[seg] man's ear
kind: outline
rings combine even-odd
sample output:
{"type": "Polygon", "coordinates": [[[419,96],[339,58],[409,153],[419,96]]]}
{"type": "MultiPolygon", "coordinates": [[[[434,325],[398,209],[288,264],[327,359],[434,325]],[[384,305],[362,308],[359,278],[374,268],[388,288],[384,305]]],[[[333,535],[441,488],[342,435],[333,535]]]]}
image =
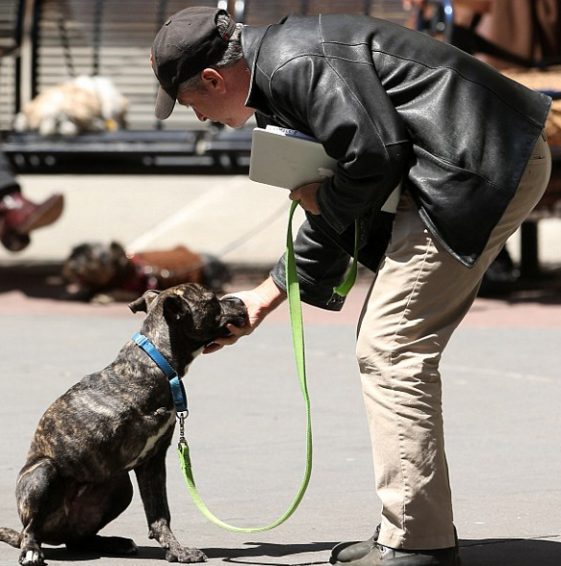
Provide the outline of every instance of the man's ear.
{"type": "Polygon", "coordinates": [[[142,296],[132,302],[128,305],[131,311],[134,313],[141,311],[143,312],[147,312],[151,304],[155,298],[157,298],[159,291],[155,290],[150,290],[145,292],[142,296]]]}
{"type": "Polygon", "coordinates": [[[207,90],[214,90],[221,93],[225,92],[226,88],[225,80],[223,74],[219,70],[212,68],[205,68],[201,73],[201,78],[207,90]]]}

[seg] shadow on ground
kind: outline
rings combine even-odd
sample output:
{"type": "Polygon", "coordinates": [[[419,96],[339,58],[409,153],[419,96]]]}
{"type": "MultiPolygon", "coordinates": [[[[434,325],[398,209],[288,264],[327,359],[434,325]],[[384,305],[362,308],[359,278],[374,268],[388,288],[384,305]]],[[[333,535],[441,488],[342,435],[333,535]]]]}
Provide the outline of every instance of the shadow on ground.
{"type": "Polygon", "coordinates": [[[483,539],[479,540],[460,540],[462,566],[557,566],[561,564],[561,542],[541,539],[483,539]]]}
{"type": "MultiPolygon", "coordinates": [[[[0,294],[16,291],[23,293],[26,297],[57,300],[72,300],[66,292],[65,284],[61,275],[62,269],[62,263],[45,263],[0,265],[0,294]]],[[[561,268],[556,268],[543,271],[538,278],[520,280],[511,290],[495,294],[492,293],[484,296],[514,304],[533,303],[557,305],[561,303],[561,268]]],[[[229,284],[234,287],[242,280],[258,283],[268,274],[268,268],[260,270],[237,266],[232,266],[234,280],[229,284]]],[[[359,279],[370,280],[370,276],[361,269],[359,273],[359,279]]]]}
{"type": "MultiPolygon", "coordinates": [[[[76,297],[68,294],[62,275],[62,263],[38,263],[6,265],[0,265],[0,294],[16,291],[31,299],[45,299],[75,302],[82,302],[76,297]]],[[[270,266],[259,267],[230,265],[233,277],[226,287],[227,292],[229,287],[234,287],[238,285],[257,284],[267,277],[270,266]]]]}
{"type": "MultiPolygon", "coordinates": [[[[469,540],[465,539],[460,541],[462,566],[559,566],[561,562],[561,541],[549,540],[555,536],[551,536],[546,539],[533,538],[529,539],[491,539],[469,540]]],[[[238,548],[207,548],[203,549],[209,558],[235,564],[265,566],[297,566],[327,564],[330,550],[337,542],[315,542],[296,544],[281,544],[248,542],[238,548]],[[310,555],[308,560],[302,555],[310,555]],[[317,552],[322,554],[314,556],[317,552]]],[[[81,554],[68,551],[63,547],[45,549],[46,559],[68,563],[89,561],[100,559],[101,556],[90,553],[81,554]]],[[[132,563],[139,563],[143,560],[161,560],[165,564],[164,550],[157,547],[140,546],[136,555],[121,558],[123,564],[132,563]]]]}
{"type": "MultiPolygon", "coordinates": [[[[233,548],[202,548],[209,559],[215,559],[238,564],[247,564],[279,566],[285,565],[298,566],[327,563],[330,550],[337,542],[318,542],[295,544],[254,543],[249,541],[245,546],[233,548]],[[290,560],[291,556],[316,553],[324,552],[320,560],[290,560]]],[[[68,550],[62,546],[60,547],[45,547],[44,552],[47,560],[69,563],[97,560],[102,558],[101,554],[91,552],[83,553],[68,550]]],[[[118,558],[125,564],[134,564],[139,563],[143,560],[161,560],[165,564],[165,553],[163,549],[153,546],[138,546],[138,554],[118,558]]]]}
{"type": "Polygon", "coordinates": [[[61,275],[62,264],[55,263],[50,264],[29,264],[0,266],[0,293],[6,293],[14,291],[18,291],[31,298],[38,298],[58,300],[63,300],[67,299],[64,282],[61,275]]]}
{"type": "Polygon", "coordinates": [[[554,305],[561,304],[561,267],[553,266],[547,269],[543,268],[532,277],[520,277],[516,280],[508,283],[482,286],[478,297],[502,300],[508,303],[516,304],[527,303],[552,304],[554,305]]]}

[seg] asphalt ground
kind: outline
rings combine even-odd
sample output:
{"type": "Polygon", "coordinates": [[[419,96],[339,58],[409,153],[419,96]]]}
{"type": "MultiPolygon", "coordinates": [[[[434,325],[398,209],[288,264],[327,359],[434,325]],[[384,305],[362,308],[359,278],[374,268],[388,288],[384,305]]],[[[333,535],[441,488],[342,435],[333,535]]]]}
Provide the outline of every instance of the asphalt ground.
{"type": "MultiPolygon", "coordinates": [[[[71,245],[87,238],[119,238],[130,244],[162,247],[179,241],[200,250],[215,252],[237,240],[241,245],[230,250],[229,262],[245,264],[252,277],[237,275],[229,290],[251,287],[283,247],[285,194],[247,185],[241,178],[177,178],[173,183],[169,177],[29,177],[24,178],[30,193],[38,199],[60,185],[68,200],[64,216],[55,226],[38,231],[31,248],[21,256],[0,256],[0,400],[0,525],[19,529],[14,493],[15,482],[39,416],[55,398],[84,375],[104,367],[140,324],[142,314],[133,315],[124,304],[96,305],[60,301],[59,263],[71,245]]],[[[553,276],[504,300],[479,299],[452,339],[442,361],[447,447],[463,566],[558,566],[561,562],[561,429],[560,396],[561,291],[553,276]]],[[[330,548],[338,541],[369,538],[378,520],[380,503],[374,494],[370,447],[354,353],[355,325],[368,284],[363,276],[340,314],[305,307],[306,349],[314,431],[314,469],[309,489],[298,511],[285,524],[271,532],[245,535],[220,530],[199,514],[186,492],[174,449],[168,453],[168,490],[174,531],[183,544],[203,548],[212,563],[303,565],[327,563],[330,548]]],[[[305,416],[294,365],[286,305],[282,306],[251,336],[215,354],[198,358],[186,379],[191,411],[187,431],[197,483],[211,510],[226,521],[243,526],[267,524],[286,510],[302,479],[305,457],[305,416]]],[[[142,565],[163,564],[164,552],[149,538],[141,503],[137,493],[129,509],[101,533],[132,537],[140,547],[138,555],[126,559],[72,554],[62,547],[46,549],[48,564],[142,565]]],[[[17,563],[19,550],[0,544],[0,566],[17,563]]],[[[543,250],[553,259],[557,258],[555,245],[543,250]]]]}
{"type": "MultiPolygon", "coordinates": [[[[561,302],[530,297],[510,302],[479,299],[452,340],[442,362],[446,432],[456,516],[464,565],[555,566],[561,563],[561,437],[559,351],[561,340],[561,302]]],[[[183,485],[175,450],[168,453],[168,490],[174,530],[184,544],[204,549],[211,563],[302,565],[327,563],[330,547],[340,540],[368,538],[377,522],[380,504],[374,493],[369,441],[354,353],[355,324],[367,286],[361,280],[341,314],[305,307],[306,352],[314,428],[314,470],[308,492],[294,517],[272,532],[248,535],[229,533],[210,524],[195,508],[183,485]]],[[[295,494],[304,470],[304,411],[293,361],[287,311],[284,304],[252,335],[231,348],[197,359],[186,381],[191,410],[187,431],[198,485],[211,510],[226,521],[243,526],[267,524],[283,512],[295,494]]],[[[0,294],[2,348],[0,392],[0,525],[19,528],[13,488],[38,419],[49,403],[85,374],[103,368],[139,326],[142,314],[133,315],[123,303],[106,306],[65,303],[53,298],[28,295],[20,290],[0,294]]],[[[141,503],[137,493],[129,509],[103,532],[135,538],[140,554],[128,559],[70,554],[63,547],[46,549],[49,564],[148,565],[163,563],[163,551],[149,539],[141,503]]],[[[3,544],[0,548],[0,565],[16,564],[19,552],[3,544]]],[[[254,281],[237,280],[238,288],[249,287],[254,281]]]]}

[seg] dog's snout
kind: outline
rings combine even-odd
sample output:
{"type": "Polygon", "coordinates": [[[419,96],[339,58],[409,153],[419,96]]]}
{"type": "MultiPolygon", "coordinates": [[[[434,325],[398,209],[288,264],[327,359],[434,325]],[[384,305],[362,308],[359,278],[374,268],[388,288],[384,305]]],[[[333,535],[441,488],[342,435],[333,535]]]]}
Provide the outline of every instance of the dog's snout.
{"type": "Polygon", "coordinates": [[[223,316],[225,320],[225,322],[233,324],[236,326],[244,326],[247,320],[247,309],[245,304],[239,297],[231,296],[221,300],[223,316]]]}
{"type": "Polygon", "coordinates": [[[235,296],[230,296],[223,299],[222,298],[222,302],[227,303],[232,303],[232,304],[245,310],[245,305],[243,301],[239,298],[235,296]]]}

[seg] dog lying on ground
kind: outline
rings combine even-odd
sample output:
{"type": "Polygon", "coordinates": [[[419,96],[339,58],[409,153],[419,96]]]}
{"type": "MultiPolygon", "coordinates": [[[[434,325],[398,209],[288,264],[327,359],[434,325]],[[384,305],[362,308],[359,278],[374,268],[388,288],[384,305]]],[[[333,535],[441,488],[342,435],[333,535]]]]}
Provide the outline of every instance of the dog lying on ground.
{"type": "MultiPolygon", "coordinates": [[[[175,415],[169,383],[164,373],[134,341],[129,340],[112,363],[102,370],[85,377],[55,401],[41,418],[32,441],[27,460],[18,477],[16,491],[18,510],[23,526],[21,534],[9,528],[0,528],[0,540],[21,549],[20,562],[23,566],[43,566],[45,562],[41,544],[65,545],[75,551],[91,551],[103,554],[131,554],[137,550],[132,539],[98,536],[98,531],[122,513],[129,506],[133,491],[129,471],[135,471],[149,528],[149,537],[156,539],[165,550],[167,561],[190,562],[206,561],[206,557],[200,550],[181,546],[171,531],[165,483],[165,456],[174,431],[175,415]]],[[[228,334],[227,323],[243,327],[247,318],[246,306],[237,298],[218,299],[214,293],[197,284],[184,284],[161,292],[149,291],[129,305],[133,312],[148,312],[140,330],[155,346],[180,376],[184,375],[192,361],[205,345],[217,338],[228,334]]]]}
{"type": "Polygon", "coordinates": [[[118,301],[130,301],[147,290],[154,289],[162,290],[183,283],[193,282],[202,284],[216,292],[223,292],[223,286],[230,280],[230,274],[225,265],[213,256],[195,253],[184,246],[177,246],[172,249],[141,252],[128,255],[122,245],[117,242],[112,242],[108,245],[91,241],[74,247],[63,265],[62,273],[66,283],[66,298],[103,303],[118,301]]]}
{"type": "Polygon", "coordinates": [[[14,128],[17,132],[36,131],[44,136],[59,135],[74,135],[85,132],[110,131],[126,127],[126,116],[128,108],[128,101],[116,88],[109,78],[97,76],[80,76],[69,81],[47,88],[24,106],[22,111],[15,117],[14,128]]]}

